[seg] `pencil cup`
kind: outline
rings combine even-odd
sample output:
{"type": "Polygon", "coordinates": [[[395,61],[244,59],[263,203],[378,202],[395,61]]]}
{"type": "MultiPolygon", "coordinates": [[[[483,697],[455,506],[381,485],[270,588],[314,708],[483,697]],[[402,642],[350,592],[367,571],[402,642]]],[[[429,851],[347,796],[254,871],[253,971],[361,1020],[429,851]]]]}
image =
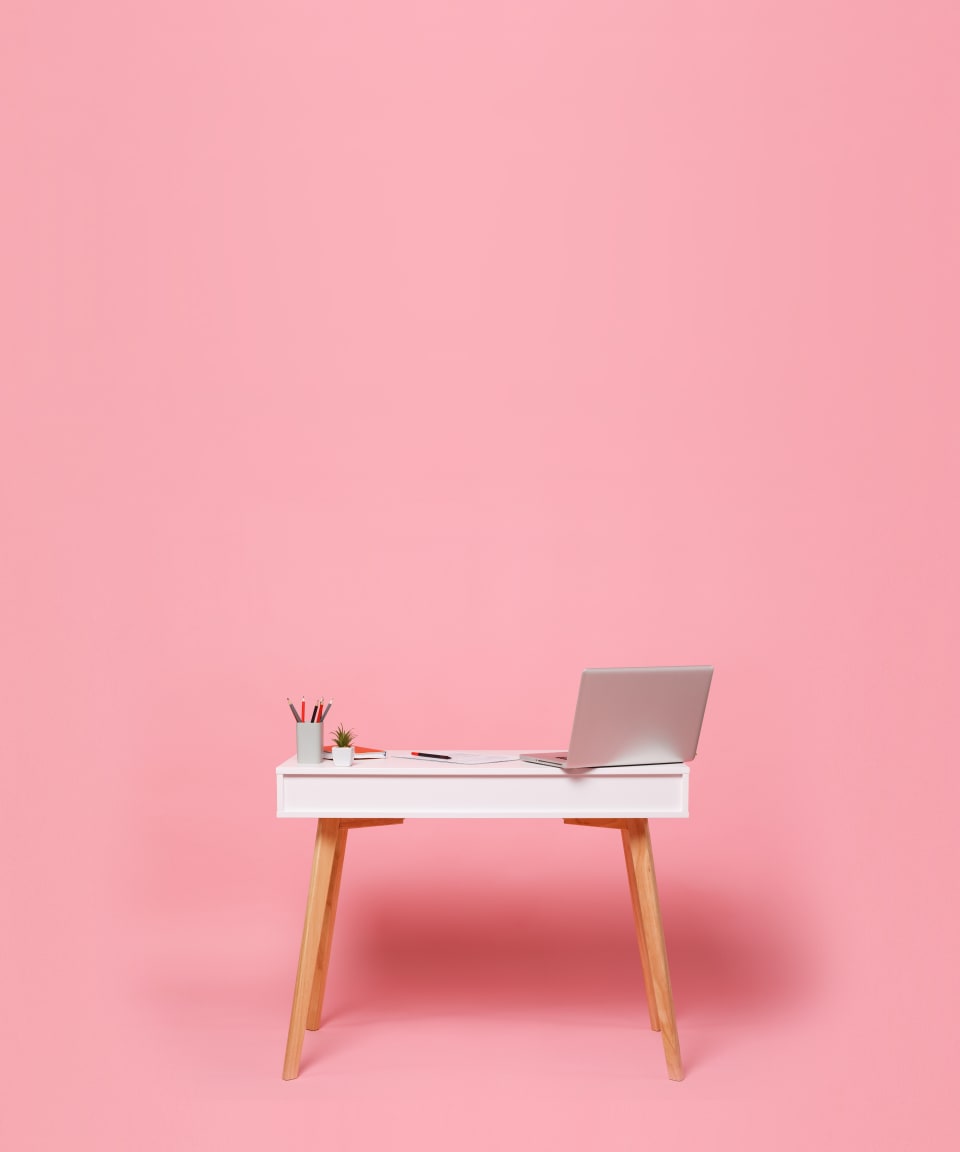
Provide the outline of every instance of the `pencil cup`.
{"type": "Polygon", "coordinates": [[[323,744],[323,723],[302,723],[298,722],[296,726],[297,748],[297,764],[320,764],[322,760],[323,744]]]}

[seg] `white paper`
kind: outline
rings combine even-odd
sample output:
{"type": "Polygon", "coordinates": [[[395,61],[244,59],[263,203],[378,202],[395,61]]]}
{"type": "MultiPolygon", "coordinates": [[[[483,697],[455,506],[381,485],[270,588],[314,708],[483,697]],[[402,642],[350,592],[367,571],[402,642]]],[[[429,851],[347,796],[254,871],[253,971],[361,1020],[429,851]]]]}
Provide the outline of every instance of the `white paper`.
{"type": "Polygon", "coordinates": [[[417,760],[421,759],[436,763],[448,763],[460,765],[477,765],[507,762],[519,760],[519,753],[507,751],[459,751],[436,749],[430,751],[435,754],[418,756],[411,751],[391,751],[390,756],[417,760]]]}

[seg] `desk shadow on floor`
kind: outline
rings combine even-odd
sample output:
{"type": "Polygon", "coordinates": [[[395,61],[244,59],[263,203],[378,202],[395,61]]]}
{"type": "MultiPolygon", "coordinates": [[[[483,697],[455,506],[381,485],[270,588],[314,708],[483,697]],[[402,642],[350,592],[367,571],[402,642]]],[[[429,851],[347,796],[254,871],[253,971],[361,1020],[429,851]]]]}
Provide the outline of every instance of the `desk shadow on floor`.
{"type": "MultiPolygon", "coordinates": [[[[326,1016],[330,1019],[407,1018],[450,1014],[477,1015],[505,1012],[561,1014],[565,1018],[632,1028],[645,1014],[642,976],[627,896],[618,910],[606,902],[567,907],[546,903],[531,908],[525,900],[510,897],[496,905],[465,906],[463,901],[436,901],[425,907],[399,909],[385,903],[367,907],[362,921],[352,926],[350,979],[337,979],[334,954],[326,1016]]],[[[663,897],[663,917],[678,1021],[700,1025],[793,1012],[814,992],[818,976],[800,924],[764,894],[741,892],[735,896],[689,887],[672,889],[663,897]]]]}
{"type": "MultiPolygon", "coordinates": [[[[363,905],[348,907],[335,937],[325,1007],[323,1044],[306,1043],[302,1069],[361,1043],[355,1025],[488,1018],[534,1028],[547,1021],[569,1027],[637,1033],[649,1029],[638,953],[627,892],[596,896],[584,890],[531,902],[528,891],[499,890],[493,900],[449,888],[413,905],[368,893],[363,905]]],[[[819,982],[814,934],[787,902],[743,889],[734,894],[700,886],[662,885],[663,917],[679,1028],[688,1071],[711,1058],[729,1043],[729,1030],[801,1013],[816,995],[819,982]]],[[[135,1009],[159,1055],[174,1056],[201,1077],[210,1063],[225,1073],[273,1075],[280,1058],[293,985],[295,957],[287,940],[252,950],[239,925],[235,933],[215,934],[202,946],[191,936],[181,948],[169,948],[142,967],[135,1009]],[[237,1043],[246,1032],[270,1038],[266,1043],[237,1043]]]]}

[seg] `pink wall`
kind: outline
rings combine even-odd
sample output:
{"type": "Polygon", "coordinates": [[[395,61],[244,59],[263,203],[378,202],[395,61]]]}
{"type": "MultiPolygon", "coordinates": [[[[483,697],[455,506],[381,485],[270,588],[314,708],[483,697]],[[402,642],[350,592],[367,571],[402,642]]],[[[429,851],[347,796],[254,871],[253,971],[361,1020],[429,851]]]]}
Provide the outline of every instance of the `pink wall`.
{"type": "Polygon", "coordinates": [[[582,2],[91,2],[3,6],[0,28],[4,584],[4,985],[13,1001],[2,1063],[9,1147],[267,1147],[270,1137],[335,1136],[344,1146],[482,1147],[509,1119],[516,1143],[564,1148],[637,1130],[668,1148],[808,1146],[947,1148],[956,1053],[955,770],[957,611],[958,8],[949,2],[582,2]],[[562,744],[583,665],[695,662],[718,668],[692,783],[692,820],[654,828],[687,1081],[671,1086],[644,1017],[618,847],[598,833],[541,825],[416,825],[358,835],[352,844],[329,991],[330,1029],[308,1039],[301,1080],[279,1081],[312,834],[307,823],[275,821],[272,768],[293,750],[287,694],[335,695],[334,714],[372,743],[562,744]]]}

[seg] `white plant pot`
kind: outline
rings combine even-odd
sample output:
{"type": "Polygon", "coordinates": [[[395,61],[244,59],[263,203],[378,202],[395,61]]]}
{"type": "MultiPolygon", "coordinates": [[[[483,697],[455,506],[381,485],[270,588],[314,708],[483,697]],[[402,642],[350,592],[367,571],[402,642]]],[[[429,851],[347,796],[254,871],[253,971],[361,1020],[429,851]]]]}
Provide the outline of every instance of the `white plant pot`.
{"type": "Polygon", "coordinates": [[[346,747],[332,746],[332,758],[335,766],[343,768],[352,766],[354,762],[354,747],[346,747]]]}

